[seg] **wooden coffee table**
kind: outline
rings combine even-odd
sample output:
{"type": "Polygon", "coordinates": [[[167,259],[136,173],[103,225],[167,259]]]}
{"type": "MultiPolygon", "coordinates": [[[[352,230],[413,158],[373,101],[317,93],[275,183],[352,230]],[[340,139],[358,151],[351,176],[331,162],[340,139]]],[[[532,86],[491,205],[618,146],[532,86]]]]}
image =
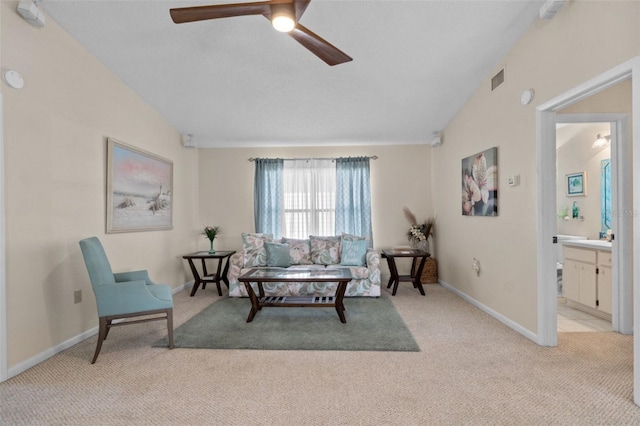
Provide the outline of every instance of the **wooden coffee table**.
{"type": "Polygon", "coordinates": [[[344,311],[343,299],[347,284],[353,279],[349,269],[252,269],[239,277],[238,281],[243,282],[253,306],[246,321],[251,322],[258,311],[265,307],[334,307],[342,323],[346,323],[344,311]],[[337,282],[337,287],[334,296],[265,296],[263,286],[264,282],[282,282],[286,283],[303,282],[337,282]],[[257,284],[259,295],[256,295],[252,286],[252,282],[257,284]]]}

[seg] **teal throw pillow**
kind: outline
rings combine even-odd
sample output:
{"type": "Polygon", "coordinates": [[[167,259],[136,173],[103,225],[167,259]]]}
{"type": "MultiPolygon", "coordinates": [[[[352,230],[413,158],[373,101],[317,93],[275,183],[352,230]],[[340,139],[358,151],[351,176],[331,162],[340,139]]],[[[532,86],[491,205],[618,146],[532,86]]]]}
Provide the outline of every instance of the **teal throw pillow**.
{"type": "Polygon", "coordinates": [[[350,266],[365,266],[366,262],[367,244],[367,240],[358,240],[354,241],[345,239],[343,239],[342,244],[342,248],[341,265],[350,266]]]}
{"type": "Polygon", "coordinates": [[[290,249],[288,244],[275,243],[269,242],[265,242],[265,244],[267,255],[267,266],[272,267],[287,267],[291,266],[290,249]]]}
{"type": "Polygon", "coordinates": [[[354,241],[359,240],[365,240],[368,238],[364,237],[346,233],[342,232],[341,237],[343,241],[346,240],[354,241]]]}
{"type": "Polygon", "coordinates": [[[368,237],[359,236],[351,234],[348,234],[343,232],[341,236],[342,241],[348,240],[353,241],[362,240],[366,240],[368,248],[373,248],[372,242],[370,238],[368,237]]]}

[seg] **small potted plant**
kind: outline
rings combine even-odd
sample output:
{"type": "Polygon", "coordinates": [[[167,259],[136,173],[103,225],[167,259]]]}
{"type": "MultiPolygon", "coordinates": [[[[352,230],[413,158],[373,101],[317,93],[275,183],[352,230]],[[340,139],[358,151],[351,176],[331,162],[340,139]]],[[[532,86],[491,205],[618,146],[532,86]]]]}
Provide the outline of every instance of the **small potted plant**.
{"type": "Polygon", "coordinates": [[[219,226],[206,226],[203,231],[203,235],[205,235],[210,241],[210,247],[209,254],[214,254],[215,252],[214,248],[213,247],[213,243],[218,234],[221,233],[221,227],[219,226]]]}

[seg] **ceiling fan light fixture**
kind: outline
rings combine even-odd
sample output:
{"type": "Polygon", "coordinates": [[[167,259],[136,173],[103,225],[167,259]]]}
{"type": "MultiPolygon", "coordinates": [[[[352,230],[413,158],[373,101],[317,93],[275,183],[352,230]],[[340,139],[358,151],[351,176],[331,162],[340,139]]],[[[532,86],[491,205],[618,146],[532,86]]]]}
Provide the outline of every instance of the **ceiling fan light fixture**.
{"type": "Polygon", "coordinates": [[[290,4],[278,4],[272,6],[272,20],[271,18],[272,25],[277,31],[284,32],[289,32],[294,29],[296,24],[293,10],[290,6],[290,4]]]}
{"type": "Polygon", "coordinates": [[[274,28],[278,31],[283,32],[290,32],[295,26],[295,21],[291,17],[282,15],[283,16],[277,16],[272,19],[272,24],[274,28]]]}

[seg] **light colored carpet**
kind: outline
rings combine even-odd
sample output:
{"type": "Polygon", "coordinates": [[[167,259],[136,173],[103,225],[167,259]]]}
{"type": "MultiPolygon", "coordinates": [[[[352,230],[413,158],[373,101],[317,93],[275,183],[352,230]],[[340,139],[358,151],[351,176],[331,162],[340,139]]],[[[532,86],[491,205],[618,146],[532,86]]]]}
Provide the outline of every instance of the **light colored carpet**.
{"type": "MultiPolygon", "coordinates": [[[[284,307],[266,307],[260,310],[251,323],[247,323],[246,319],[251,306],[246,298],[224,298],[214,303],[174,330],[174,343],[176,348],[237,349],[289,350],[398,351],[419,351],[420,349],[387,295],[383,294],[380,298],[357,297],[344,300],[346,324],[342,323],[334,308],[284,307]],[[212,327],[211,324],[226,324],[226,327],[212,327]]],[[[167,346],[168,338],[163,338],[154,344],[155,347],[167,346]]]]}
{"type": "MultiPolygon", "coordinates": [[[[436,284],[426,286],[426,298],[404,284],[391,299],[422,350],[418,352],[279,351],[178,349],[152,348],[152,344],[165,335],[164,323],[158,322],[112,329],[95,366],[89,364],[97,337],[90,338],[0,385],[0,425],[76,425],[139,424],[158,425],[263,424],[322,425],[326,424],[391,425],[440,425],[457,424],[551,425],[640,424],[640,408],[632,403],[632,337],[610,333],[562,333],[557,348],[541,348],[436,284]]],[[[219,298],[214,289],[207,289],[190,298],[187,291],[175,295],[176,327],[219,298]]]]}

